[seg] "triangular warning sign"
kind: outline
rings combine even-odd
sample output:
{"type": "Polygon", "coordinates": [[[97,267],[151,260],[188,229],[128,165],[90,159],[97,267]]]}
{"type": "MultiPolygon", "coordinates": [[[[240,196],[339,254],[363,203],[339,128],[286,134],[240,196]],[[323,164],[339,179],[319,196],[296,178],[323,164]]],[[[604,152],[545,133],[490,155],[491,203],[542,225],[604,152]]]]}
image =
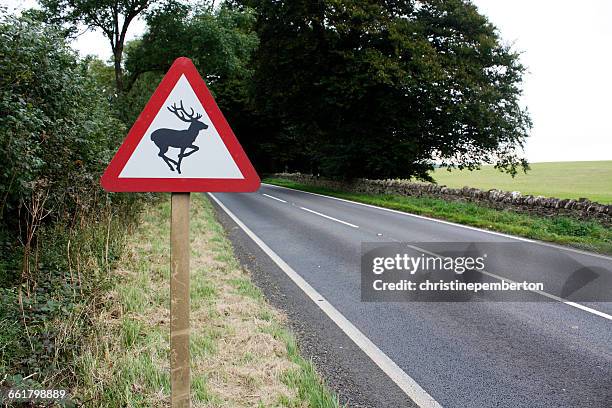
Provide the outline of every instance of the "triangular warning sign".
{"type": "Polygon", "coordinates": [[[248,192],[257,190],[260,185],[260,179],[191,60],[182,56],[174,62],[131,129],[101,178],[102,187],[107,191],[122,192],[248,192]]]}

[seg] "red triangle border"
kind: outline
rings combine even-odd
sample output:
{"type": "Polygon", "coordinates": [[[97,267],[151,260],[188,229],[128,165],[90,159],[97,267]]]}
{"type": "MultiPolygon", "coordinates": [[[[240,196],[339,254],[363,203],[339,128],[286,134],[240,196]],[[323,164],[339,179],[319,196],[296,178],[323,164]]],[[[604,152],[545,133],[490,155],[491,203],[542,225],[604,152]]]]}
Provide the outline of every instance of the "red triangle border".
{"type": "Polygon", "coordinates": [[[113,192],[254,192],[260,187],[260,179],[257,173],[213,98],[205,83],[191,60],[185,57],[181,57],[175,60],[132,127],[99,181],[105,190],[113,192]],[[185,76],[206,112],[244,178],[245,179],[209,178],[118,178],[121,172],[164,103],[182,75],[185,76]]]}

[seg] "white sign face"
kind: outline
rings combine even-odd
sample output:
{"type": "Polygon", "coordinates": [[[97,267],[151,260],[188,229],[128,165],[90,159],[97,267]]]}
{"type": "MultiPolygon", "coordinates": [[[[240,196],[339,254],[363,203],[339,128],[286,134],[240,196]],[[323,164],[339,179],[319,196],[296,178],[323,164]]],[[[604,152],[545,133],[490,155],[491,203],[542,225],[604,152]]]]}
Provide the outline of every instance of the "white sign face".
{"type": "Polygon", "coordinates": [[[162,108],[157,114],[131,156],[120,173],[118,178],[194,178],[217,179],[245,179],[237,166],[214,125],[199,100],[186,77],[182,75],[166,99],[162,108]]]}

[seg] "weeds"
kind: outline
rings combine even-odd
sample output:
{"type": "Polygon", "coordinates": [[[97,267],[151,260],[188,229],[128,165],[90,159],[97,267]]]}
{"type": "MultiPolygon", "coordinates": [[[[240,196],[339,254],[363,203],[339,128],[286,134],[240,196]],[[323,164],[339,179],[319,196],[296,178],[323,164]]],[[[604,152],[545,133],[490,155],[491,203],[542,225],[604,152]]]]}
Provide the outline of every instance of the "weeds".
{"type": "Polygon", "coordinates": [[[5,270],[3,286],[0,290],[0,323],[3,329],[0,334],[0,373],[7,375],[0,385],[5,386],[42,388],[54,387],[71,388],[77,380],[75,361],[84,346],[83,340],[87,337],[91,326],[91,317],[97,313],[100,307],[100,297],[109,287],[109,270],[120,255],[124,245],[124,239],[137,211],[137,204],[133,202],[112,212],[109,207],[95,214],[81,213],[77,223],[60,219],[53,223],[38,225],[35,238],[27,241],[34,245],[21,247],[21,251],[28,256],[19,256],[19,249],[12,248],[14,259],[20,259],[28,264],[19,268],[21,275],[5,270]]]}

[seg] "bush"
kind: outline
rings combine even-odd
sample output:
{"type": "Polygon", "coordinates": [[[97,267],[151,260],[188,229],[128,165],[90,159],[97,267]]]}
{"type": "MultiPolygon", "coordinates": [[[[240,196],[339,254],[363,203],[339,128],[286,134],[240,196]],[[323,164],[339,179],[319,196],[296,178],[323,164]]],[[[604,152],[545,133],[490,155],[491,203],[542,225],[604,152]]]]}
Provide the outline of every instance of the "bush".
{"type": "Polygon", "coordinates": [[[134,195],[109,195],[99,187],[99,178],[125,133],[125,126],[112,115],[107,95],[90,72],[89,60],[82,60],[67,46],[62,29],[27,18],[8,15],[0,10],[0,154],[3,159],[0,175],[0,340],[0,385],[69,385],[75,377],[72,363],[86,337],[88,316],[95,312],[98,297],[107,282],[111,263],[120,255],[126,233],[139,205],[134,195]]]}
{"type": "MultiPolygon", "coordinates": [[[[2,214],[3,246],[19,242],[24,249],[24,260],[29,261],[40,223],[60,220],[74,222],[75,214],[90,213],[107,204],[105,195],[98,186],[99,176],[125,132],[123,125],[111,115],[107,100],[87,71],[87,61],[80,61],[64,40],[62,30],[28,19],[5,15],[0,17],[0,56],[4,62],[0,67],[0,155],[4,158],[0,176],[0,210],[2,214]]],[[[31,265],[22,265],[24,274],[31,265]]]]}

